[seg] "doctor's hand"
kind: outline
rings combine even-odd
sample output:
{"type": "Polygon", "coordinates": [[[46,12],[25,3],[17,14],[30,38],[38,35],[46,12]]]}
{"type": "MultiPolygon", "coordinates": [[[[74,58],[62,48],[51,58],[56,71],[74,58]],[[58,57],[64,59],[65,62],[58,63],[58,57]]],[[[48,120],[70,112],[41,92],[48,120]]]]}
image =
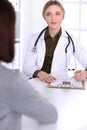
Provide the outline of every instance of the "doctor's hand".
{"type": "Polygon", "coordinates": [[[38,72],[37,77],[43,82],[51,83],[55,80],[57,79],[53,76],[52,76],[49,74],[43,71],[39,71],[41,72],[38,72]]]}
{"type": "Polygon", "coordinates": [[[87,77],[87,71],[83,70],[85,71],[80,70],[76,70],[74,74],[74,78],[78,81],[85,81],[85,80],[87,77]]]}

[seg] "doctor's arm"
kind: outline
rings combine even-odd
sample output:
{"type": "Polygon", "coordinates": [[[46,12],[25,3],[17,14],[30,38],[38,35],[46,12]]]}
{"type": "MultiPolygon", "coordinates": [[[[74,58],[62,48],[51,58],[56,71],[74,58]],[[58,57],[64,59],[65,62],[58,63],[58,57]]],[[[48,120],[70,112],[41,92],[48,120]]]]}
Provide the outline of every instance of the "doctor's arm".
{"type": "Polygon", "coordinates": [[[32,78],[35,71],[38,70],[37,61],[37,53],[32,52],[32,48],[34,47],[35,39],[36,41],[36,36],[34,36],[32,35],[29,40],[26,50],[24,59],[23,68],[23,72],[28,78],[32,78]]]}
{"type": "Polygon", "coordinates": [[[83,47],[78,41],[79,40],[74,40],[75,48],[75,57],[84,69],[85,70],[80,70],[79,71],[78,66],[77,67],[76,65],[77,69],[74,74],[74,78],[79,81],[84,81],[87,77],[87,48],[83,47]]]}
{"type": "Polygon", "coordinates": [[[32,52],[32,48],[34,47],[34,43],[35,43],[37,37],[35,36],[37,35],[32,35],[30,39],[27,47],[24,61],[23,68],[23,73],[29,78],[33,78],[37,77],[43,82],[53,82],[55,79],[56,78],[51,75],[41,70],[40,65],[39,66],[37,65],[38,59],[38,53],[36,52],[32,52]]]}

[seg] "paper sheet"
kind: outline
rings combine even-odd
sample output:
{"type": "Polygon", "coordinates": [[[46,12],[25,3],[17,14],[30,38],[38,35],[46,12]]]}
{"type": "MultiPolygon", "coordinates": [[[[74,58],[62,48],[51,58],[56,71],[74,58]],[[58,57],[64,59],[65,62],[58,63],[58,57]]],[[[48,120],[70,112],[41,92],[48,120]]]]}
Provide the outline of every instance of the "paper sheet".
{"type": "Polygon", "coordinates": [[[54,87],[59,88],[66,88],[79,89],[85,89],[85,83],[84,82],[76,81],[73,77],[71,78],[61,78],[63,77],[59,78],[55,81],[54,82],[49,84],[48,87],[52,87],[56,88],[54,87]]]}

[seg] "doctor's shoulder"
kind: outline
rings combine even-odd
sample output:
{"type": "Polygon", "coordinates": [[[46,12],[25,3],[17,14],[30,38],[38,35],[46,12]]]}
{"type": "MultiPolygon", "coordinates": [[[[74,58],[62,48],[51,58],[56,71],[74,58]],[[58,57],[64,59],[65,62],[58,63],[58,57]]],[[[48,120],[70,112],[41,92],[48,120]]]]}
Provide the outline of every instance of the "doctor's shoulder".
{"type": "Polygon", "coordinates": [[[37,41],[41,39],[44,39],[45,30],[44,28],[41,32],[33,33],[30,37],[30,39],[34,39],[32,40],[37,41]]]}
{"type": "Polygon", "coordinates": [[[31,40],[32,38],[35,42],[36,41],[40,33],[41,32],[39,32],[31,34],[30,39],[31,40]]]}

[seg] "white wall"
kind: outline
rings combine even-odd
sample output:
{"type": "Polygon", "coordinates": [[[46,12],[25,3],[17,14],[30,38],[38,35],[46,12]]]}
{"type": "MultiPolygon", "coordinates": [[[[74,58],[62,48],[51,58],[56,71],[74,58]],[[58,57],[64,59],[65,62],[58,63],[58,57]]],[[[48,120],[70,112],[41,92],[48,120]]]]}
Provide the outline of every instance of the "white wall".
{"type": "Polygon", "coordinates": [[[47,0],[31,0],[33,1],[29,0],[23,0],[22,5],[22,28],[23,34],[22,34],[24,39],[24,37],[27,38],[32,34],[32,33],[40,31],[44,26],[45,24],[45,22],[42,16],[42,10],[43,6],[47,0]]]}
{"type": "Polygon", "coordinates": [[[30,0],[22,0],[21,5],[21,57],[23,63],[23,61],[25,52],[27,41],[28,43],[28,37],[30,36],[31,32],[31,6],[30,6],[32,1],[30,0]]]}

